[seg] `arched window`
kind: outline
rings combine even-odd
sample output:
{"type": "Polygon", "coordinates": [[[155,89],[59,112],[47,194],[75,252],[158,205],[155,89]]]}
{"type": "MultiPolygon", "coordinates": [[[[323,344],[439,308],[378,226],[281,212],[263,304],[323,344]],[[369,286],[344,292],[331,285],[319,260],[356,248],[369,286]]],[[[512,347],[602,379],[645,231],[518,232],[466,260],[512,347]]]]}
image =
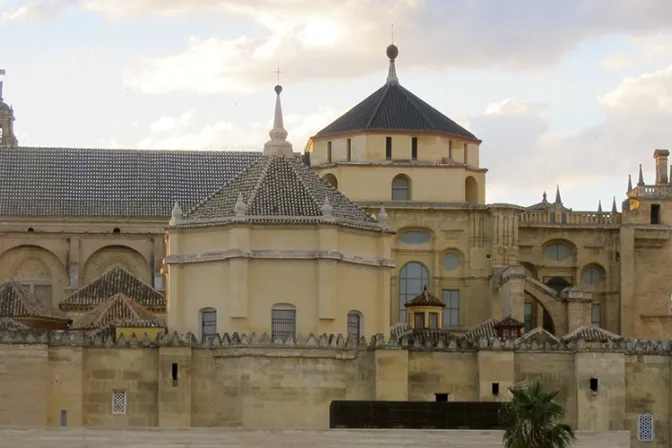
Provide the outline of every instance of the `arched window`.
{"type": "Polygon", "coordinates": [[[325,174],[322,179],[331,185],[335,188],[338,188],[338,181],[334,174],[328,173],[329,174],[325,174]]]}
{"type": "Polygon", "coordinates": [[[568,245],[560,243],[553,243],[546,246],[545,250],[545,254],[548,259],[554,261],[563,261],[571,257],[573,253],[572,249],[568,245]]]}
{"type": "Polygon", "coordinates": [[[363,322],[362,313],[356,310],[351,310],[347,316],[347,333],[349,337],[352,337],[358,340],[363,334],[363,322]]]}
{"type": "Polygon", "coordinates": [[[423,291],[424,286],[428,285],[429,276],[429,272],[425,266],[418,262],[409,262],[401,268],[399,275],[399,323],[407,323],[407,313],[404,304],[416,297],[423,291]]]}
{"type": "Polygon", "coordinates": [[[217,311],[213,308],[205,308],[200,310],[201,332],[202,337],[213,336],[217,334],[217,311]]]}
{"type": "Polygon", "coordinates": [[[411,197],[410,194],[410,185],[408,180],[404,175],[399,175],[393,179],[392,184],[392,200],[399,201],[409,201],[411,197]]]}
{"type": "Polygon", "coordinates": [[[465,180],[465,202],[471,204],[478,204],[478,185],[476,180],[472,176],[468,176],[465,180]]]}
{"type": "Polygon", "coordinates": [[[291,336],[292,338],[296,339],[296,308],[290,304],[275,304],[272,308],[271,324],[272,340],[274,341],[278,339],[285,340],[291,336]]]}

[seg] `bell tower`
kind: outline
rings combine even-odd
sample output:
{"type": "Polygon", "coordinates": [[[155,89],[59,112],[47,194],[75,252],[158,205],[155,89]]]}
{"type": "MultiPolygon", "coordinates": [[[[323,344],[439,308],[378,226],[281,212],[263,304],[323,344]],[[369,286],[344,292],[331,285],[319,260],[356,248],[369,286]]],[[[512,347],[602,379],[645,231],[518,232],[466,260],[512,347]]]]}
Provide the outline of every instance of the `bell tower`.
{"type": "MultiPolygon", "coordinates": [[[[0,147],[7,147],[18,146],[18,140],[14,134],[13,125],[14,120],[15,120],[13,108],[5,103],[3,99],[3,83],[0,79],[0,147]]],[[[0,69],[0,76],[5,75],[6,71],[4,69],[0,69]]]]}

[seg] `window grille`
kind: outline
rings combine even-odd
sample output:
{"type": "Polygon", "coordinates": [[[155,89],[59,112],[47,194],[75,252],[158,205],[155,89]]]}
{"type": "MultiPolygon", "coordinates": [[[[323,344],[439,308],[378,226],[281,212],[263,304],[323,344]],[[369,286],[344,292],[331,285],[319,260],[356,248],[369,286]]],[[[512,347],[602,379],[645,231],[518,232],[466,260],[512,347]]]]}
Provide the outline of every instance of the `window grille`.
{"type": "Polygon", "coordinates": [[[287,339],[290,336],[294,338],[296,337],[296,310],[290,309],[272,309],[272,337],[273,341],[279,338],[283,340],[287,339]]]}
{"type": "Polygon", "coordinates": [[[654,442],[654,420],[653,415],[649,414],[643,414],[638,416],[638,441],[643,442],[654,442]]]}
{"type": "Polygon", "coordinates": [[[217,334],[217,315],[216,311],[211,309],[212,310],[205,310],[201,312],[202,324],[202,336],[212,336],[217,334]]]}
{"type": "Polygon", "coordinates": [[[361,318],[359,314],[355,312],[350,312],[347,317],[347,327],[348,335],[353,337],[358,340],[361,336],[361,318]]]}
{"type": "Polygon", "coordinates": [[[126,414],[126,391],[113,391],[112,396],[112,414],[126,414]]]}

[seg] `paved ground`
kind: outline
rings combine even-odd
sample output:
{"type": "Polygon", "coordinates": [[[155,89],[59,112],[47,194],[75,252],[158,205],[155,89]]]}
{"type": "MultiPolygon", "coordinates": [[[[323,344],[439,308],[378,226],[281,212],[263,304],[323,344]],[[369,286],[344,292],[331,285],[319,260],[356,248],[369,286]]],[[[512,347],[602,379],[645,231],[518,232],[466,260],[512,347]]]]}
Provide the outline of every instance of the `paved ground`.
{"type": "MultiPolygon", "coordinates": [[[[388,430],[282,431],[262,431],[215,428],[155,429],[102,430],[86,429],[14,429],[0,428],[0,448],[174,448],[373,448],[400,448],[404,447],[425,448],[501,448],[501,433],[497,431],[448,431],[426,430],[388,430]]],[[[573,448],[629,448],[629,437],[627,431],[598,434],[584,434],[573,448]]]]}

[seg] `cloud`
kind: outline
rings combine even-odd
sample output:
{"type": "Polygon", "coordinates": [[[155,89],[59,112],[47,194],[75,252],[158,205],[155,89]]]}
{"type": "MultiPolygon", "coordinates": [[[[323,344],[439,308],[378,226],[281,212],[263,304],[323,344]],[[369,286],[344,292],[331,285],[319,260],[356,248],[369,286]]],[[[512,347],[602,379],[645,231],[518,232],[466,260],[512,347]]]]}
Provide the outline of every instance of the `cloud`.
{"type": "Polygon", "coordinates": [[[619,71],[633,67],[635,65],[636,61],[635,57],[631,54],[622,52],[618,52],[610,55],[603,60],[601,64],[601,67],[607,70],[619,71]]]}
{"type": "Polygon", "coordinates": [[[481,147],[481,164],[486,167],[498,167],[488,174],[489,199],[511,197],[511,191],[540,191],[556,184],[566,188],[593,188],[608,178],[622,177],[624,186],[629,172],[635,175],[643,153],[653,154],[654,150],[672,140],[672,129],[668,126],[672,115],[672,66],[666,69],[624,79],[615,89],[597,98],[606,118],[603,122],[570,134],[555,134],[544,117],[543,108],[515,99],[489,105],[485,114],[471,119],[473,129],[484,142],[481,147]]]}

